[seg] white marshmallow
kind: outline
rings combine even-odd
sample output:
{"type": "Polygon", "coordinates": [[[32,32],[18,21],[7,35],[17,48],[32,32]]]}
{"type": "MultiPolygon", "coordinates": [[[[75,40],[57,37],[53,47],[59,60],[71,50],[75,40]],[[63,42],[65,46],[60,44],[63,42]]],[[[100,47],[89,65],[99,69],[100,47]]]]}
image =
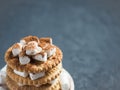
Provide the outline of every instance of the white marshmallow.
{"type": "Polygon", "coordinates": [[[33,57],[35,60],[46,62],[44,61],[47,61],[47,53],[42,54],[44,55],[38,54],[33,57]]]}
{"type": "Polygon", "coordinates": [[[26,43],[26,41],[24,40],[20,40],[20,44],[23,45],[27,44],[26,43]]]}
{"type": "Polygon", "coordinates": [[[41,73],[32,74],[34,73],[29,73],[31,80],[35,80],[41,77],[45,76],[45,72],[39,72],[41,73]]]}
{"type": "Polygon", "coordinates": [[[34,55],[39,53],[43,50],[42,49],[41,47],[37,47],[34,49],[26,50],[26,54],[29,55],[34,55]]]}
{"type": "Polygon", "coordinates": [[[40,85],[35,85],[36,87],[40,87],[40,85]]]}
{"type": "Polygon", "coordinates": [[[52,49],[46,51],[47,53],[47,57],[49,57],[53,55],[56,51],[56,48],[52,48],[52,49]]]}
{"type": "Polygon", "coordinates": [[[52,46],[53,43],[52,38],[50,38],[50,43],[52,46]]]}
{"type": "Polygon", "coordinates": [[[50,84],[54,84],[58,79],[55,79],[51,81],[50,84]]]}
{"type": "Polygon", "coordinates": [[[20,86],[25,86],[23,84],[19,83],[17,83],[19,87],[20,86]]]}
{"type": "Polygon", "coordinates": [[[12,52],[14,56],[20,55],[18,54],[22,51],[20,49],[16,48],[17,49],[12,49],[12,52]]]}
{"type": "Polygon", "coordinates": [[[19,60],[20,64],[24,65],[29,63],[30,62],[30,58],[27,56],[19,56],[19,60]]]}
{"type": "Polygon", "coordinates": [[[19,43],[18,43],[14,45],[12,51],[13,55],[15,56],[19,55],[22,50],[22,45],[19,43]]]}
{"type": "Polygon", "coordinates": [[[28,73],[26,72],[22,72],[15,70],[13,70],[14,73],[18,75],[23,77],[27,77],[28,75],[28,73]]]}

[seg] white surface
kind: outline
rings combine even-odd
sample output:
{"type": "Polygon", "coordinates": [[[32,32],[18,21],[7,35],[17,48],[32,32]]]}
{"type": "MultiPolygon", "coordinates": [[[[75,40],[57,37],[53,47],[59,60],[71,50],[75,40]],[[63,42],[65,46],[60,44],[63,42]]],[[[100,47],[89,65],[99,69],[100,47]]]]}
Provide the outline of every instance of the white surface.
{"type": "MultiPolygon", "coordinates": [[[[74,90],[74,83],[72,78],[70,74],[64,69],[63,70],[60,77],[61,81],[62,90],[74,90]]],[[[6,66],[5,66],[0,70],[0,74],[1,78],[0,76],[1,81],[0,86],[0,90],[7,90],[6,86],[4,82],[6,75],[6,66]],[[2,83],[2,81],[3,81],[3,82],[2,83]]]]}

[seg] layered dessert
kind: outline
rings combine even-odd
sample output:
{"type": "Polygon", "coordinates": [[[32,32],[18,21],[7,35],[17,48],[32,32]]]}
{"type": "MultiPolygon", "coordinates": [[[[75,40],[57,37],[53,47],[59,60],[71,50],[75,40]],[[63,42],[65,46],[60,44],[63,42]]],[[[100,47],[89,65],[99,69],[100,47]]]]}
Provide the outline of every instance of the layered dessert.
{"type": "Polygon", "coordinates": [[[5,56],[5,60],[7,64],[7,68],[6,83],[9,89],[12,90],[62,90],[60,82],[60,76],[62,69],[62,56],[63,58],[62,51],[58,47],[53,44],[52,39],[52,38],[47,37],[39,38],[35,36],[29,36],[22,38],[20,41],[14,44],[6,51],[5,56]]]}

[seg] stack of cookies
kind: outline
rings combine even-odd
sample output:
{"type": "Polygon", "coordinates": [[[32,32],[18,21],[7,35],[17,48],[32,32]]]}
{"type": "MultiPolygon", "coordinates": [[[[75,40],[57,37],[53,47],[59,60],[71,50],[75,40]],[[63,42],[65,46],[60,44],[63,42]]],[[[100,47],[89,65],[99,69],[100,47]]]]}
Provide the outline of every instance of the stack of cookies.
{"type": "Polygon", "coordinates": [[[12,90],[61,90],[60,80],[60,76],[62,69],[62,52],[57,46],[53,45],[52,40],[52,39],[47,37],[41,38],[39,38],[35,36],[28,36],[21,39],[20,42],[16,43],[13,45],[6,51],[5,56],[5,60],[7,64],[7,72],[6,83],[9,89],[12,90]]]}

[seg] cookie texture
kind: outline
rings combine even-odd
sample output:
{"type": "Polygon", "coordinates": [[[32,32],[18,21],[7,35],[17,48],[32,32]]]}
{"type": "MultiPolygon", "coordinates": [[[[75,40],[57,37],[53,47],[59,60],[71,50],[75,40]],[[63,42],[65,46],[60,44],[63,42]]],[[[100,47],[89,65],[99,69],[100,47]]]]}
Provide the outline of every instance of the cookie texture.
{"type": "Polygon", "coordinates": [[[50,82],[56,78],[60,76],[58,75],[60,75],[62,70],[61,65],[60,63],[59,65],[55,67],[47,72],[46,71],[46,75],[45,76],[35,80],[31,80],[30,77],[25,77],[27,78],[23,77],[22,77],[14,73],[12,69],[8,66],[7,69],[7,74],[10,78],[16,82],[21,83],[25,85],[40,85],[45,84],[50,82]]]}
{"type": "Polygon", "coordinates": [[[12,90],[61,90],[60,81],[59,80],[55,82],[57,83],[51,84],[53,85],[49,84],[46,84],[39,87],[37,87],[30,85],[32,86],[27,85],[21,86],[17,85],[17,83],[12,80],[8,75],[6,78],[6,83],[9,89],[12,90]]]}

